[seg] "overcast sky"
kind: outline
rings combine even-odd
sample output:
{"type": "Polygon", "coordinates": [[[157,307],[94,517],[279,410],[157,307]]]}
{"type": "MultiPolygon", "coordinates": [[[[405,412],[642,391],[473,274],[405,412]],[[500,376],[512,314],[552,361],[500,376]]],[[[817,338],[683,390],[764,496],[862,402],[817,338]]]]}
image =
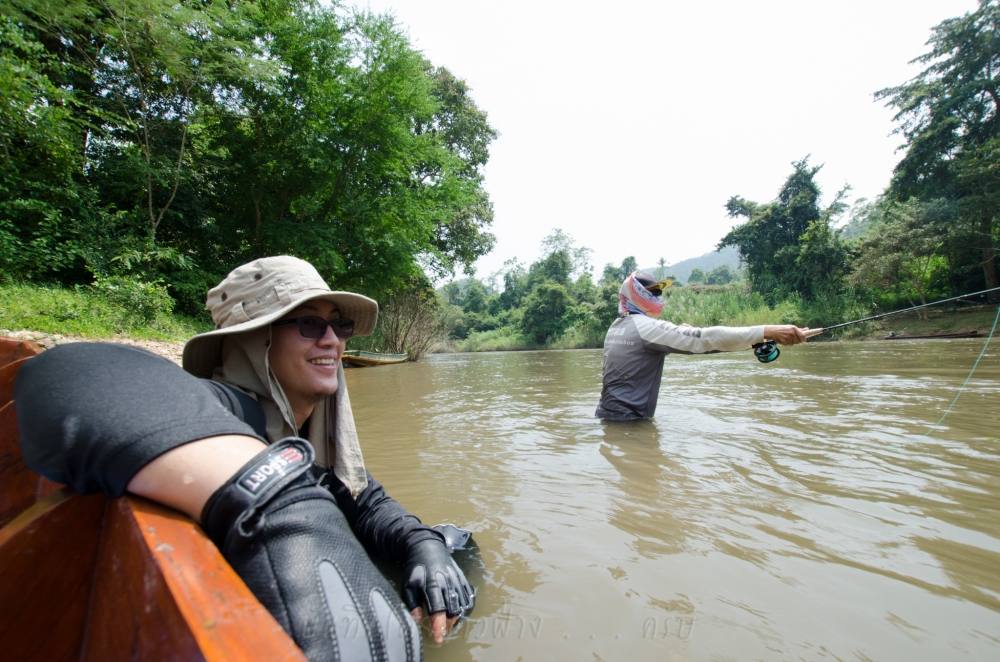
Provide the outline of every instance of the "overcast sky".
{"type": "Polygon", "coordinates": [[[393,14],[418,50],[471,85],[473,97],[499,134],[485,170],[485,184],[494,205],[496,248],[477,263],[477,275],[484,279],[514,256],[527,265],[539,257],[541,240],[558,227],[592,251],[595,271],[633,254],[641,266],[653,267],[661,257],[669,264],[708,252],[736,222],[725,214],[724,203],[734,194],[762,203],[774,199],[795,161],[810,154],[810,163],[824,166],[817,178],[827,203],[844,184],[851,184],[850,203],[882,192],[899,157],[891,110],[873,100],[875,90],[905,82],[920,70],[907,62],[924,53],[931,28],[944,19],[975,10],[976,0],[778,0],[697,2],[464,0],[355,0],[355,6],[393,14]]]}

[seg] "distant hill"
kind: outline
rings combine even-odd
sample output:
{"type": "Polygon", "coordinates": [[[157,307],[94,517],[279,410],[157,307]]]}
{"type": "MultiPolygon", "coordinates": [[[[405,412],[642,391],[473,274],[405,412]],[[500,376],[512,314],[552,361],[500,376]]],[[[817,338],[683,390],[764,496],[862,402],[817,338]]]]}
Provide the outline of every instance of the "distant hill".
{"type": "MultiPolygon", "coordinates": [[[[687,259],[665,267],[663,275],[672,275],[680,281],[686,284],[693,270],[698,267],[707,274],[711,270],[723,265],[728,265],[735,273],[739,268],[739,260],[737,251],[735,247],[727,247],[722,250],[707,253],[697,257],[687,259]]],[[[659,266],[642,270],[655,274],[659,274],[659,266]]]]}

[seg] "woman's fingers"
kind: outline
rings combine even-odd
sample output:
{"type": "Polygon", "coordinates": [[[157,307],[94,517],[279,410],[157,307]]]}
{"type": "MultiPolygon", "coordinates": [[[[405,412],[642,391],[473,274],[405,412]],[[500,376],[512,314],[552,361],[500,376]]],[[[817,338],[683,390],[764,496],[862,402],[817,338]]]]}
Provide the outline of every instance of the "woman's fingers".
{"type": "MultiPolygon", "coordinates": [[[[460,617],[448,618],[446,612],[440,611],[432,614],[430,618],[429,625],[433,639],[436,644],[442,644],[446,635],[454,626],[458,621],[460,617]]],[[[421,624],[424,618],[424,611],[422,607],[415,607],[410,613],[416,623],[421,624]]]]}

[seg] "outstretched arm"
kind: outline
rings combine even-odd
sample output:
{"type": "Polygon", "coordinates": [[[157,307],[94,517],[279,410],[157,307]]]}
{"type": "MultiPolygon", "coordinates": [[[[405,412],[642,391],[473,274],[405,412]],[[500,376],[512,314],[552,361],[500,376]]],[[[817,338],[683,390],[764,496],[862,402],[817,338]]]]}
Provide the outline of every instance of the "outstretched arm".
{"type": "Polygon", "coordinates": [[[726,351],[740,351],[768,339],[774,340],[783,345],[795,344],[803,342],[812,335],[811,330],[793,325],[767,325],[743,327],[716,326],[710,327],[695,327],[684,325],[677,325],[665,320],[657,320],[641,316],[633,316],[638,334],[646,348],[656,351],[692,354],[726,351]]]}

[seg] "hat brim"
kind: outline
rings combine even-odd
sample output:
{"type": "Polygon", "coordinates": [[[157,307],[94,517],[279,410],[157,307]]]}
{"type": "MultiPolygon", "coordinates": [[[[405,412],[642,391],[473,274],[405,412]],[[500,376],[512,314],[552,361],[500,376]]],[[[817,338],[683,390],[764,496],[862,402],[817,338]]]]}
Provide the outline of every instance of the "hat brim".
{"type": "Polygon", "coordinates": [[[378,309],[377,302],[363,295],[341,291],[327,291],[319,294],[302,296],[278,310],[254,319],[194,336],[185,345],[183,350],[182,365],[184,370],[198,377],[210,378],[221,363],[223,341],[226,337],[258,329],[268,325],[305,303],[319,300],[328,301],[336,305],[342,316],[354,320],[354,336],[371,335],[377,321],[378,309]]]}

